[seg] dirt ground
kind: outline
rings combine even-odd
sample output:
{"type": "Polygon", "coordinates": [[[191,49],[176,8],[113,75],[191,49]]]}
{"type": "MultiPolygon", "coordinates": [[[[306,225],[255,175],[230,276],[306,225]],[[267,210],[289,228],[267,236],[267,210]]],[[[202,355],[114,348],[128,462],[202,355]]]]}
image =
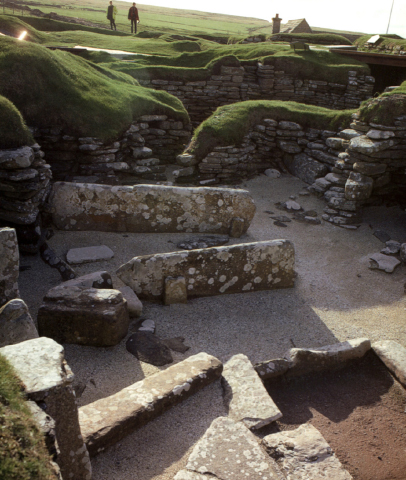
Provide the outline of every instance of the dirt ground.
{"type": "MultiPolygon", "coordinates": [[[[237,353],[245,353],[253,363],[280,357],[291,347],[317,347],[359,337],[366,337],[372,340],[395,340],[406,347],[406,304],[404,290],[406,267],[401,265],[393,274],[368,269],[368,254],[379,252],[384,245],[372,233],[377,229],[385,230],[394,240],[406,242],[406,213],[396,207],[371,207],[365,209],[363,225],[356,231],[342,229],[324,222],[320,225],[303,224],[292,220],[286,228],[275,226],[269,211],[278,215],[285,213],[276,209],[275,202],[287,201],[292,194],[305,209],[315,209],[321,217],[325,203],[316,197],[298,195],[306,185],[298,179],[287,175],[275,180],[262,175],[240,186],[248,189],[255,200],[257,211],[249,230],[243,238],[230,240],[231,244],[281,238],[289,239],[295,244],[297,280],[294,289],[268,291],[193,299],[186,304],[166,306],[144,302],[143,317],[156,321],[157,335],[163,338],[182,336],[191,348],[186,354],[174,354],[175,363],[202,350],[225,361],[237,353]]],[[[94,480],[169,480],[184,466],[193,446],[216,417],[226,414],[223,404],[220,385],[216,382],[139,430],[111,449],[93,459],[94,480]]],[[[100,348],[65,345],[66,358],[76,377],[75,383],[85,389],[78,402],[83,405],[111,394],[161,369],[138,361],[125,350],[125,338],[119,345],[109,348],[100,348]]],[[[195,236],[191,234],[120,234],[96,232],[57,232],[49,242],[58,254],[65,255],[70,248],[106,244],[116,253],[112,260],[75,267],[79,275],[106,269],[112,274],[115,287],[122,285],[115,275],[117,268],[134,256],[175,250],[177,242],[195,236]]],[[[60,275],[35,256],[22,258],[21,264],[33,267],[20,273],[20,291],[34,318],[46,292],[60,283],[60,275]]]]}
{"type": "Polygon", "coordinates": [[[283,415],[281,421],[276,422],[276,428],[268,432],[297,428],[301,423],[310,423],[320,431],[339,459],[355,480],[406,480],[406,416],[405,412],[406,402],[406,391],[389,373],[387,369],[374,353],[370,352],[362,360],[340,371],[314,375],[308,375],[299,379],[268,382],[267,387],[269,393],[280,409],[283,415]]]}

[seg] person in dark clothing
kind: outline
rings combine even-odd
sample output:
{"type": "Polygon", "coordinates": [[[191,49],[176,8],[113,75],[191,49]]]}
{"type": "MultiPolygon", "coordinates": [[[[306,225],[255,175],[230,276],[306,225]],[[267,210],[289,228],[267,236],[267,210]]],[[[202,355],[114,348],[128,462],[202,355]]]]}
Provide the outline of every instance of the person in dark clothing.
{"type": "Polygon", "coordinates": [[[112,30],[113,30],[113,26],[115,31],[116,29],[115,19],[117,12],[117,8],[113,5],[112,1],[108,2],[110,3],[107,9],[107,19],[110,20],[110,25],[112,30]]]}
{"type": "Polygon", "coordinates": [[[139,23],[138,9],[136,7],[136,3],[133,3],[133,6],[129,9],[128,18],[131,22],[131,33],[137,33],[137,23],[139,23]]]}

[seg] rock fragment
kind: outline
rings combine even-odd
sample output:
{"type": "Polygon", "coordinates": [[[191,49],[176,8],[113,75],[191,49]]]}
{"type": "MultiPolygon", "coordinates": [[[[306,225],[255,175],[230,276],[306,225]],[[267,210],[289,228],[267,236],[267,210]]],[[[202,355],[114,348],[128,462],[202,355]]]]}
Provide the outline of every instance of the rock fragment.
{"type": "Polygon", "coordinates": [[[376,253],[369,256],[370,262],[369,269],[376,269],[384,271],[387,273],[392,273],[395,269],[401,262],[393,256],[385,255],[381,253],[376,253]]]}

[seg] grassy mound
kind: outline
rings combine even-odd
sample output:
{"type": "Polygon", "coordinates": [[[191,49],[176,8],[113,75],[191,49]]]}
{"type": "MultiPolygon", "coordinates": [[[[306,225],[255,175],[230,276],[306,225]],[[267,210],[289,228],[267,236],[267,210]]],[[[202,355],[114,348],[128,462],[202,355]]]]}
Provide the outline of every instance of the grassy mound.
{"type": "Polygon", "coordinates": [[[370,39],[372,35],[365,35],[357,39],[353,44],[357,45],[359,50],[364,51],[378,52],[382,52],[382,50],[392,50],[393,53],[398,53],[401,51],[406,51],[406,40],[399,36],[395,34],[380,35],[380,39],[370,48],[369,46],[365,46],[366,42],[370,39]]]}
{"type": "Polygon", "coordinates": [[[6,37],[0,37],[0,72],[8,72],[0,76],[0,94],[12,101],[20,111],[28,125],[37,126],[59,125],[73,134],[97,136],[105,140],[113,138],[128,127],[132,121],[145,114],[165,114],[181,120],[187,120],[188,116],[181,102],[176,98],[164,92],[143,88],[131,77],[120,72],[115,72],[103,66],[96,65],[84,59],[62,51],[52,51],[32,43],[22,42],[6,37]]]}
{"type": "Polygon", "coordinates": [[[43,436],[31,417],[30,412],[25,403],[21,391],[21,384],[10,365],[4,357],[0,356],[0,478],[6,480],[56,480],[50,465],[50,456],[46,448],[43,436]]]}
{"type": "Polygon", "coordinates": [[[346,110],[340,111],[293,102],[279,101],[264,101],[247,101],[219,107],[215,112],[196,129],[188,151],[196,155],[199,160],[205,157],[216,146],[222,146],[238,144],[254,125],[258,124],[261,120],[266,118],[296,122],[305,127],[333,130],[350,125],[351,115],[356,110],[346,110]]]}
{"type": "Polygon", "coordinates": [[[27,31],[27,36],[25,37],[25,41],[40,43],[46,40],[46,35],[19,18],[9,15],[0,15],[0,32],[6,35],[9,35],[13,37],[19,37],[23,31],[27,31]]]}
{"type": "Polygon", "coordinates": [[[330,45],[334,43],[338,42],[342,45],[353,45],[347,38],[340,35],[322,33],[324,34],[303,34],[297,33],[299,34],[277,33],[279,34],[271,35],[269,38],[270,41],[280,41],[282,38],[282,41],[290,41],[291,38],[299,40],[300,39],[305,40],[308,44],[323,45],[330,45]]]}
{"type": "Polygon", "coordinates": [[[15,106],[9,100],[0,95],[0,148],[16,148],[25,145],[32,145],[34,142],[32,135],[27,127],[21,114],[15,106]]]}
{"type": "Polygon", "coordinates": [[[360,120],[366,122],[371,122],[384,125],[394,125],[395,118],[406,114],[406,80],[397,88],[388,93],[384,93],[377,98],[373,98],[363,102],[359,111],[360,115],[360,120]]]}
{"type": "Polygon", "coordinates": [[[320,50],[295,52],[287,45],[268,43],[259,43],[255,44],[235,45],[220,46],[193,53],[185,53],[168,57],[157,55],[153,55],[130,62],[115,63],[111,65],[112,69],[126,73],[137,79],[160,79],[194,81],[207,79],[211,74],[217,74],[221,64],[230,65],[230,60],[232,65],[256,65],[257,61],[275,66],[276,70],[284,70],[287,74],[297,75],[298,77],[337,83],[348,83],[348,70],[354,70],[364,74],[369,74],[369,67],[361,62],[327,51],[320,50]]]}

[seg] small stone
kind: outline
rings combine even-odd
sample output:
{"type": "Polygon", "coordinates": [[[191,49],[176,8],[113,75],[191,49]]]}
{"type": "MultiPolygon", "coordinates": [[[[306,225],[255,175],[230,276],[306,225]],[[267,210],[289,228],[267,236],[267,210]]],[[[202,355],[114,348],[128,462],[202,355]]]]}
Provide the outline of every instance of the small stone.
{"type": "Polygon", "coordinates": [[[274,221],[274,225],[280,227],[287,227],[287,225],[282,222],[277,220],[278,221],[274,221]]]}
{"type": "Polygon", "coordinates": [[[268,169],[264,172],[266,176],[272,179],[280,178],[281,174],[278,170],[274,169],[268,169]]]}
{"type": "Polygon", "coordinates": [[[385,243],[392,239],[391,238],[390,235],[385,232],[381,230],[377,230],[372,234],[382,242],[385,243]]]}
{"type": "Polygon", "coordinates": [[[399,253],[401,246],[402,245],[398,242],[393,240],[390,240],[386,242],[386,247],[381,250],[381,253],[387,255],[394,255],[399,253]]]}
{"type": "Polygon", "coordinates": [[[154,334],[156,329],[156,326],[154,321],[149,319],[145,320],[143,320],[137,323],[136,327],[137,331],[149,332],[150,333],[154,334]]]}
{"type": "Polygon", "coordinates": [[[184,337],[173,337],[175,338],[163,339],[162,340],[162,341],[167,347],[176,352],[180,353],[184,353],[190,349],[190,347],[183,344],[184,340],[185,341],[184,337]]]}
{"type": "Polygon", "coordinates": [[[187,303],[187,297],[186,282],[184,277],[180,276],[181,277],[166,277],[165,280],[165,294],[164,292],[165,297],[164,301],[165,305],[169,305],[179,303],[187,303]]]}
{"type": "Polygon", "coordinates": [[[376,253],[369,256],[370,262],[369,269],[378,269],[386,272],[387,273],[392,273],[395,269],[401,262],[394,257],[386,255],[380,253],[376,253]]]}
{"type": "Polygon", "coordinates": [[[230,230],[229,232],[229,236],[233,238],[240,238],[245,231],[246,231],[244,219],[236,217],[234,217],[231,222],[230,230]]]}
{"type": "Polygon", "coordinates": [[[124,286],[117,289],[122,293],[124,298],[127,302],[127,306],[130,317],[138,317],[142,315],[143,306],[141,302],[135,293],[129,286],[124,286]]]}
{"type": "Polygon", "coordinates": [[[127,351],[134,355],[138,360],[157,366],[161,366],[174,362],[169,348],[157,337],[155,335],[148,332],[139,331],[136,333],[131,335],[126,342],[126,347],[127,351]]]}
{"type": "Polygon", "coordinates": [[[288,217],[284,215],[280,215],[276,216],[272,216],[271,219],[281,222],[291,222],[291,219],[288,217]]]}
{"type": "Polygon", "coordinates": [[[69,264],[78,264],[87,263],[111,259],[114,255],[114,253],[110,248],[105,245],[100,246],[84,247],[80,248],[76,248],[69,250],[66,257],[69,264]]]}
{"type": "Polygon", "coordinates": [[[0,347],[15,344],[38,337],[38,333],[27,306],[22,299],[13,299],[0,308],[0,347]]]}
{"type": "Polygon", "coordinates": [[[406,243],[402,243],[400,249],[400,258],[403,263],[406,263],[406,243]]]}
{"type": "Polygon", "coordinates": [[[296,202],[294,200],[290,200],[286,202],[285,202],[284,206],[288,211],[290,210],[297,211],[301,210],[301,206],[296,202]]]}

